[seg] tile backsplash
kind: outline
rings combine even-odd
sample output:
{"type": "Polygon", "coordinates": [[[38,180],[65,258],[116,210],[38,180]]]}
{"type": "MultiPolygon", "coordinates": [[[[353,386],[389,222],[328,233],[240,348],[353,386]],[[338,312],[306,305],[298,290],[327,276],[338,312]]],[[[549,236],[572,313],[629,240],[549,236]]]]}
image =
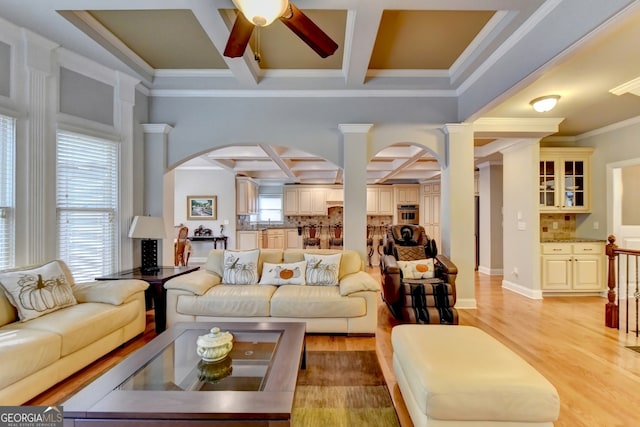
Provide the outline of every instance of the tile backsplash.
{"type": "Polygon", "coordinates": [[[540,214],[540,236],[541,240],[549,240],[568,239],[575,238],[576,224],[576,214],[556,213],[558,214],[540,214]]]}

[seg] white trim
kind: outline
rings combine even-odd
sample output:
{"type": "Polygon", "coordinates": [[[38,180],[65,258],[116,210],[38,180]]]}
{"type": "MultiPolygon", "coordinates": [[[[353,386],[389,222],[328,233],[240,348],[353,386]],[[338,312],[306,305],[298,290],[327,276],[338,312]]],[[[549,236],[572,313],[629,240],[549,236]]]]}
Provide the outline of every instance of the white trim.
{"type": "Polygon", "coordinates": [[[502,280],[502,288],[516,293],[524,296],[531,299],[543,299],[543,295],[541,290],[535,290],[522,286],[522,285],[505,280],[502,280]]]}
{"type": "Polygon", "coordinates": [[[149,94],[153,97],[191,97],[196,98],[200,97],[215,98],[395,98],[402,97],[407,98],[456,97],[455,91],[451,90],[338,90],[262,90],[219,90],[215,89],[203,90],[184,90],[162,89],[151,89],[149,94]]]}
{"type": "Polygon", "coordinates": [[[491,269],[493,268],[482,266],[478,266],[478,271],[479,273],[491,276],[500,276],[504,275],[504,270],[501,268],[491,269]]]}
{"type": "Polygon", "coordinates": [[[457,309],[477,309],[477,300],[474,298],[466,298],[464,299],[458,298],[456,302],[455,307],[457,309]]]}
{"type": "Polygon", "coordinates": [[[575,139],[578,140],[584,139],[603,134],[617,130],[636,125],[640,123],[640,116],[635,117],[619,122],[588,132],[581,134],[576,136],[575,139]]]}

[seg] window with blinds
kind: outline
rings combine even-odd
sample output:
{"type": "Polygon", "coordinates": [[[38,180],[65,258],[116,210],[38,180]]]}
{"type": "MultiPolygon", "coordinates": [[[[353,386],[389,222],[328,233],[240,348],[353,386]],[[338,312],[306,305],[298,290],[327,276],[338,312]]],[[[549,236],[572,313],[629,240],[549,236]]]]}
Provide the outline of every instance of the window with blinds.
{"type": "Polygon", "coordinates": [[[4,269],[14,267],[15,261],[15,177],[15,119],[7,116],[0,115],[0,269],[4,269]]]}
{"type": "Polygon", "coordinates": [[[119,143],[66,132],[59,132],[57,136],[56,185],[58,256],[68,264],[76,280],[81,281],[91,280],[98,276],[113,273],[116,269],[119,250],[118,239],[118,187],[119,143]]]}

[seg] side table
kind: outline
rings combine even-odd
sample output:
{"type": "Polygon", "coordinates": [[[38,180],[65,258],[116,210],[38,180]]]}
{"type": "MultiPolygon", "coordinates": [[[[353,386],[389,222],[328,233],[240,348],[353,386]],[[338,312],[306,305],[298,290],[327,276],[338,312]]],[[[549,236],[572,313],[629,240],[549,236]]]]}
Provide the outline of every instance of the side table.
{"type": "Polygon", "coordinates": [[[223,249],[227,249],[227,241],[228,237],[226,236],[221,235],[219,236],[196,236],[188,237],[188,240],[193,241],[212,241],[214,246],[214,250],[218,248],[218,242],[222,242],[223,249]]]}
{"type": "Polygon", "coordinates": [[[96,280],[113,280],[136,279],[146,281],[150,286],[149,290],[151,294],[154,308],[155,327],[156,333],[162,333],[166,328],[166,291],[164,288],[164,283],[175,277],[198,270],[199,266],[193,267],[159,267],[159,270],[151,273],[143,272],[138,268],[131,270],[123,271],[108,275],[96,278],[96,280]]]}

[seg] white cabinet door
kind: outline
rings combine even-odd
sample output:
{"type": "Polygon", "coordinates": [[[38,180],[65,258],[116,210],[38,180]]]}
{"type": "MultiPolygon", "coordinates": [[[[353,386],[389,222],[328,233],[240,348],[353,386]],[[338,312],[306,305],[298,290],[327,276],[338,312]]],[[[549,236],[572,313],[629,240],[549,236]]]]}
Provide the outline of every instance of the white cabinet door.
{"type": "Polygon", "coordinates": [[[542,290],[571,290],[572,286],[572,278],[571,257],[565,255],[559,256],[552,255],[548,256],[542,256],[542,290]]]}
{"type": "Polygon", "coordinates": [[[327,190],[324,188],[313,188],[311,194],[311,209],[312,215],[328,215],[327,204],[327,190]]]}
{"type": "Polygon", "coordinates": [[[332,188],[327,191],[327,201],[336,202],[343,202],[344,200],[344,190],[341,188],[332,188]]]}
{"type": "Polygon", "coordinates": [[[298,198],[298,188],[289,188],[285,187],[283,194],[284,215],[299,215],[298,198]]]}
{"type": "Polygon", "coordinates": [[[237,231],[237,249],[242,250],[246,250],[259,248],[258,235],[258,231],[237,231]]]}
{"type": "Polygon", "coordinates": [[[379,196],[378,215],[388,215],[390,216],[394,214],[393,191],[391,187],[387,188],[379,188],[379,196]]]}
{"type": "Polygon", "coordinates": [[[298,210],[299,214],[304,215],[313,215],[313,192],[311,188],[302,188],[298,190],[298,210]]]}
{"type": "Polygon", "coordinates": [[[575,255],[573,262],[573,290],[594,291],[603,290],[605,284],[603,280],[604,276],[603,270],[604,264],[602,255],[575,255]]]}
{"type": "Polygon", "coordinates": [[[286,229],[285,232],[285,249],[295,248],[296,249],[302,249],[302,236],[298,235],[298,229],[286,229]]]}
{"type": "Polygon", "coordinates": [[[379,192],[378,188],[367,188],[367,206],[366,210],[368,215],[378,215],[379,196],[379,192]]]}
{"type": "Polygon", "coordinates": [[[396,195],[396,204],[419,204],[419,185],[395,185],[396,195]]]}
{"type": "Polygon", "coordinates": [[[441,248],[441,239],[440,216],[441,202],[440,183],[429,183],[423,185],[423,203],[421,208],[423,213],[422,216],[422,224],[425,228],[425,231],[430,238],[435,240],[438,248],[441,248]]]}

